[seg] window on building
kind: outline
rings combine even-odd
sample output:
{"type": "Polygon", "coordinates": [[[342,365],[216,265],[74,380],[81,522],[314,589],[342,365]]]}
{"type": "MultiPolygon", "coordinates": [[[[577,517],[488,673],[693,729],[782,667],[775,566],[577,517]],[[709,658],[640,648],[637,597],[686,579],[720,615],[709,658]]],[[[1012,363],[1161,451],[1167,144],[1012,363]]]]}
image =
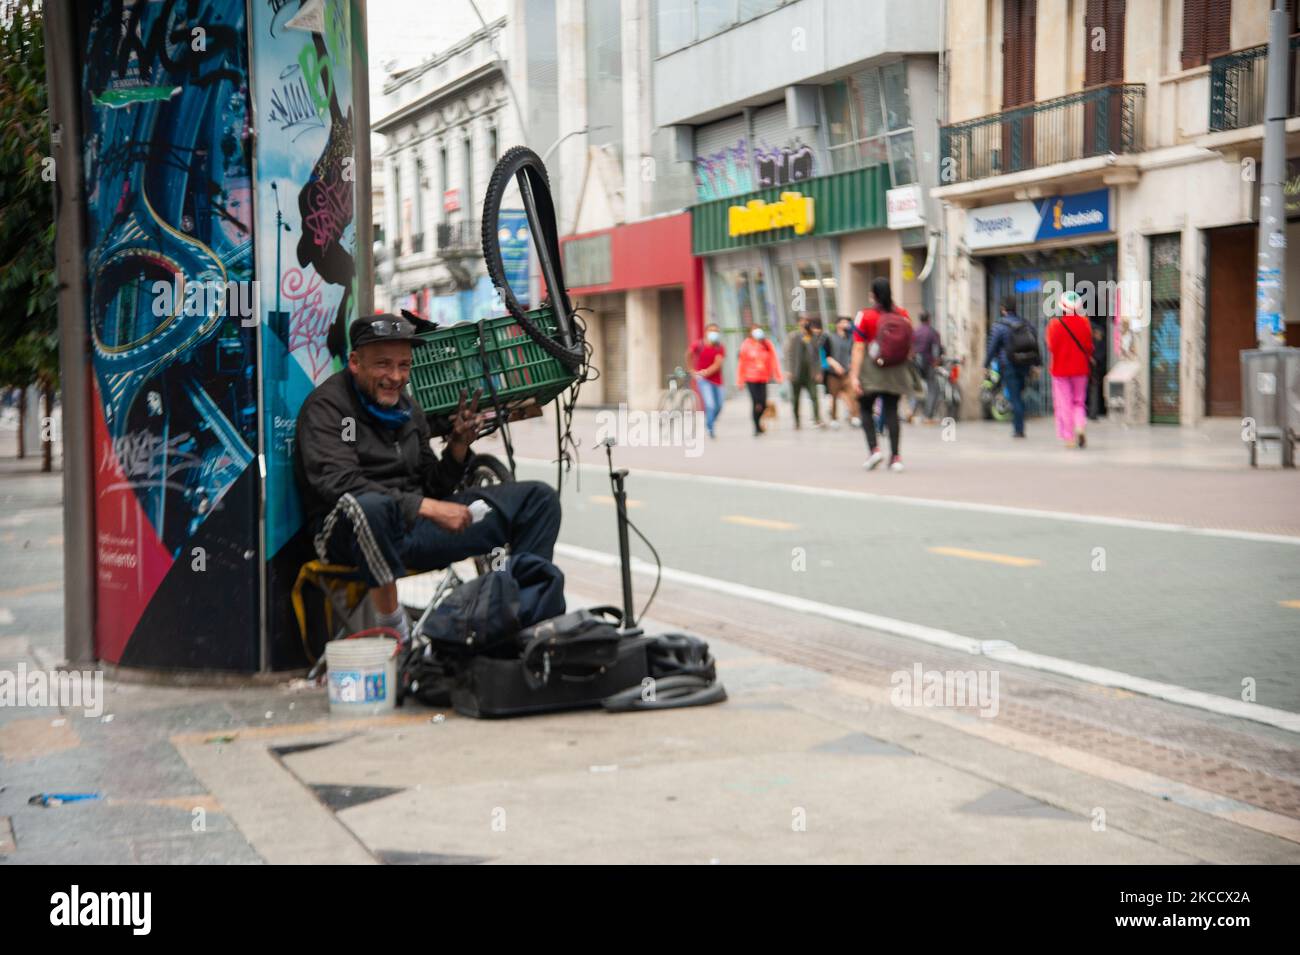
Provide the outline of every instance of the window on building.
{"type": "Polygon", "coordinates": [[[613,145],[617,159],[621,162],[623,133],[622,74],[622,23],[620,5],[602,0],[586,0],[586,13],[587,93],[589,140],[593,145],[613,145]]]}
{"type": "Polygon", "coordinates": [[[448,151],[445,145],[440,145],[439,150],[439,208],[441,208],[441,204],[445,199],[445,195],[449,187],[448,151]]]}
{"type": "Polygon", "coordinates": [[[664,55],[770,12],[793,0],[655,0],[654,14],[656,55],[664,55]]]}
{"type": "Polygon", "coordinates": [[[696,11],[697,39],[704,39],[721,32],[736,23],[736,11],[735,0],[696,0],[696,11]]]}
{"type": "Polygon", "coordinates": [[[491,126],[488,131],[488,159],[494,166],[499,157],[498,132],[496,126],[491,126]]]}
{"type": "Polygon", "coordinates": [[[392,162],[391,190],[392,196],[392,206],[396,220],[392,230],[396,246],[399,250],[404,238],[402,220],[403,208],[401,182],[401,166],[400,157],[395,155],[392,162]]]}
{"type": "Polygon", "coordinates": [[[473,203],[473,163],[472,136],[468,131],[463,141],[464,183],[464,194],[461,198],[461,210],[467,217],[473,203]]]}
{"type": "MultiPolygon", "coordinates": [[[[1002,107],[1006,109],[1033,102],[1035,94],[1036,0],[1004,0],[1002,49],[1003,53],[1003,84],[1002,107]]],[[[1089,12],[1097,0],[1087,0],[1089,12]]]]}
{"type": "Polygon", "coordinates": [[[655,8],[656,54],[663,55],[690,45],[694,38],[694,12],[692,0],[656,0],[655,8]]]}
{"type": "Polygon", "coordinates": [[[424,202],[425,170],[423,160],[417,155],[414,165],[414,177],[412,190],[413,204],[413,231],[418,235],[424,232],[423,223],[424,202]]]}
{"type": "Polygon", "coordinates": [[[862,70],[850,77],[822,87],[822,108],[827,131],[831,170],[835,172],[889,164],[892,185],[903,185],[917,181],[905,61],[900,61],[885,67],[862,70]]]}
{"type": "Polygon", "coordinates": [[[1231,0],[1183,0],[1181,63],[1183,70],[1203,65],[1212,58],[1230,51],[1231,0]]]}
{"type": "Polygon", "coordinates": [[[1124,78],[1124,52],[1125,0],[1088,0],[1085,12],[1085,87],[1122,82],[1124,78]]]}

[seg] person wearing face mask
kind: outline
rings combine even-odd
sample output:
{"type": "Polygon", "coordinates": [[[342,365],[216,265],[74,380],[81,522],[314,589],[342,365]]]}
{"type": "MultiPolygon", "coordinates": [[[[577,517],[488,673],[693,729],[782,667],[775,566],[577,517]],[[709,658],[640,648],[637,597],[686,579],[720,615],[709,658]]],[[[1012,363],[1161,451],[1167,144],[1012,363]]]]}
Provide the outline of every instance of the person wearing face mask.
{"type": "Polygon", "coordinates": [[[760,419],[767,407],[767,384],[772,381],[779,383],[783,380],[777,350],[767,338],[763,328],[756,324],[751,329],[749,336],[740,347],[737,368],[737,387],[746,387],[751,398],[754,433],[755,437],[765,432],[760,419]]]}
{"type": "Polygon", "coordinates": [[[723,362],[726,352],[722,344],[719,326],[713,322],[706,326],[704,338],[697,341],[688,352],[687,359],[701,396],[705,411],[707,432],[710,438],[715,438],[715,424],[724,399],[724,389],[722,373],[723,362]]]}

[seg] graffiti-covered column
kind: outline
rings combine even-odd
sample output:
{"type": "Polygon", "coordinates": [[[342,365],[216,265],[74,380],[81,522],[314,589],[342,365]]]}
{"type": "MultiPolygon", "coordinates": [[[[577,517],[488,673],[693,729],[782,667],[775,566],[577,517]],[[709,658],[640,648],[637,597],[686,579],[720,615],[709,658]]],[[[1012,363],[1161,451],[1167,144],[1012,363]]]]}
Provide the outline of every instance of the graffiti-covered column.
{"type": "Polygon", "coordinates": [[[352,32],[349,0],[88,0],[74,5],[84,196],[85,325],[91,345],[89,454],[93,471],[94,655],[105,662],[152,670],[255,672],[305,663],[288,596],[299,568],[312,555],[292,476],[292,438],[297,410],[311,388],[335,370],[357,299],[355,182],[369,177],[353,163],[352,32]]]}
{"type": "Polygon", "coordinates": [[[75,46],[80,62],[87,324],[92,348],[91,441],[95,562],[95,654],[101,660],[139,668],[250,671],[258,666],[260,559],[258,540],[257,314],[251,181],[246,9],[244,0],[129,2],[125,0],[90,0],[75,5],[75,46]]]}
{"type": "Polygon", "coordinates": [[[264,547],[267,563],[268,666],[277,670],[302,662],[297,626],[288,599],[301,564],[314,557],[303,521],[293,470],[293,442],[297,411],[310,391],[338,368],[349,321],[357,315],[356,182],[369,182],[369,170],[358,170],[354,159],[353,48],[349,0],[259,0],[252,4],[251,42],[256,149],[255,153],[257,258],[263,322],[261,338],[266,475],[264,547]]]}

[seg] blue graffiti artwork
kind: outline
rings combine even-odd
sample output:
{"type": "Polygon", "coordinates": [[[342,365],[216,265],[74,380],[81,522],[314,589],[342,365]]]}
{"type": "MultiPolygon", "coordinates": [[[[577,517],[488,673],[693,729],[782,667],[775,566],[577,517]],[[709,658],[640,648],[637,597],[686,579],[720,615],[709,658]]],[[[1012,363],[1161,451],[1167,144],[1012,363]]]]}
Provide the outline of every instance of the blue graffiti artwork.
{"type": "Polygon", "coordinates": [[[725,197],[752,190],[755,186],[749,156],[748,140],[742,137],[732,145],[710,154],[696,156],[694,163],[697,197],[701,201],[725,197]]]}
{"type": "Polygon", "coordinates": [[[1180,326],[1178,309],[1165,309],[1153,324],[1151,348],[1151,366],[1153,385],[1153,409],[1158,413],[1165,412],[1177,415],[1179,402],[1180,326]]]}
{"type": "Polygon", "coordinates": [[[253,241],[243,0],[165,0],[148,3],[96,0],[85,21],[82,82],[89,325],[104,433],[97,452],[96,483],[100,500],[126,491],[133,495],[168,553],[174,557],[253,460],[257,439],[254,342],[257,308],[252,288],[253,241]]]}

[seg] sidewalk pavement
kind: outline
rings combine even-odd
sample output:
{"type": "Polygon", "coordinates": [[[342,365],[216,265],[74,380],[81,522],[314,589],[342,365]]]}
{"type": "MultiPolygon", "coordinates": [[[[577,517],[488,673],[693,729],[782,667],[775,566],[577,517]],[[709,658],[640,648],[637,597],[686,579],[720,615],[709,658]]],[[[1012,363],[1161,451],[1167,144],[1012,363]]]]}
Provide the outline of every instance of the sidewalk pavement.
{"type": "MultiPolygon", "coordinates": [[[[641,714],[574,713],[500,722],[474,721],[419,708],[365,721],[329,717],[323,691],[277,686],[190,688],[109,681],[103,714],[0,706],[0,862],[413,863],[563,861],[708,862],[1300,862],[1300,757],[1292,734],[1002,664],[999,715],[983,716],[969,707],[900,707],[891,696],[894,674],[923,670],[987,670],[991,661],[827,621],[665,584],[648,629],[689,627],[711,641],[730,700],[715,707],[641,714]],[[29,797],[51,792],[94,792],[99,799],[41,808],[29,797]]],[[[0,574],[0,670],[54,665],[62,648],[60,478],[6,463],[0,466],[0,574]]],[[[802,432],[773,442],[820,462],[843,483],[859,479],[848,434],[802,432]]],[[[565,560],[571,598],[578,605],[610,601],[617,592],[610,570],[565,560]]],[[[1208,470],[1162,466],[1162,473],[1205,475],[1208,470]]],[[[729,458],[709,454],[699,459],[721,468],[729,458]]],[[[907,481],[911,473],[867,476],[907,481]]],[[[779,468],[795,455],[771,456],[779,468]]],[[[743,443],[726,430],[719,442],[743,443]]]]}
{"type": "MultiPolygon", "coordinates": [[[[862,430],[849,427],[794,430],[786,402],[775,425],[762,437],[751,436],[747,399],[732,397],[718,420],[716,441],[706,438],[701,421],[694,432],[661,428],[626,416],[620,427],[617,409],[578,409],[572,430],[582,462],[604,467],[604,452],[595,447],[600,438],[611,433],[620,440],[614,456],[618,467],[659,470],[867,492],[876,494],[1074,513],[1227,530],[1300,536],[1300,470],[1282,470],[1272,450],[1257,470],[1250,467],[1238,420],[1208,419],[1196,428],[1165,426],[1127,428],[1108,422],[1090,422],[1087,450],[1066,450],[1058,444],[1051,418],[1029,419],[1026,440],[1012,440],[1009,424],[964,419],[952,425],[902,425],[903,473],[861,470],[867,453],[862,430]]],[[[549,411],[546,417],[514,424],[512,431],[516,456],[543,461],[555,460],[555,425],[549,411]]],[[[501,441],[495,436],[482,442],[482,448],[504,457],[501,441]]]]}

